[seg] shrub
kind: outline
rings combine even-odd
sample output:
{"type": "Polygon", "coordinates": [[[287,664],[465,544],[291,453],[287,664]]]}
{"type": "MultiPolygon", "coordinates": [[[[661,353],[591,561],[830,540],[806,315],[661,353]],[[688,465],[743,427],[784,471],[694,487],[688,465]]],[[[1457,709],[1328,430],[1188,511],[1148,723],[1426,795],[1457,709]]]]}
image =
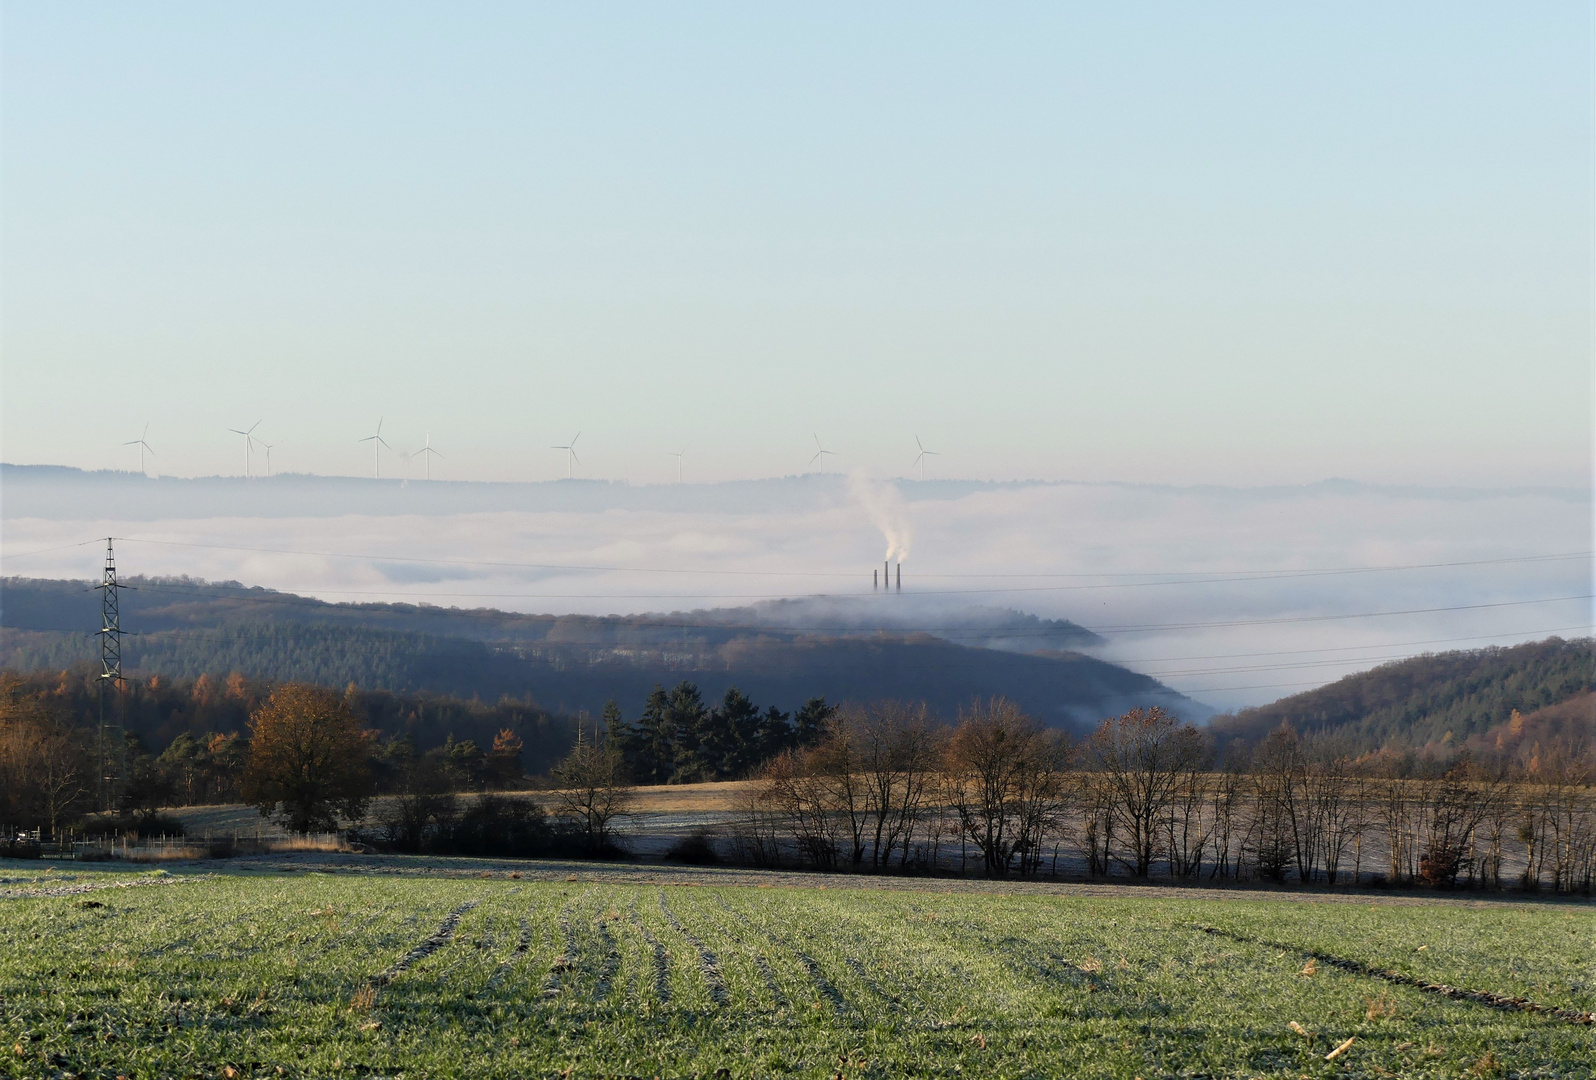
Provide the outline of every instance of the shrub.
{"type": "Polygon", "coordinates": [[[177,818],[160,814],[139,814],[115,816],[97,816],[86,819],[80,833],[86,838],[98,838],[110,836],[124,836],[130,840],[158,837],[185,837],[184,824],[177,818]]]}
{"type": "Polygon", "coordinates": [[[700,829],[676,841],[666,853],[665,859],[695,865],[714,865],[722,861],[711,836],[706,830],[700,829]]]}

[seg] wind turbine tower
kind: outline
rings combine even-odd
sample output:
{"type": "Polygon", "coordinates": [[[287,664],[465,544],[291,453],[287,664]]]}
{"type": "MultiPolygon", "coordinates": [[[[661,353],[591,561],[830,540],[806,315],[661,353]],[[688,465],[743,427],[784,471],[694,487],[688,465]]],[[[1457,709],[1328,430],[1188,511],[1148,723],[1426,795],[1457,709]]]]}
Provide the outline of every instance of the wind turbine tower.
{"type": "Polygon", "coordinates": [[[228,429],[233,433],[243,436],[245,451],[245,475],[248,479],[251,474],[251,455],[252,443],[257,441],[252,434],[262,421],[258,421],[247,430],[233,429],[228,429]]]}
{"type": "Polygon", "coordinates": [[[146,441],[149,424],[147,423],[139,439],[126,442],[122,445],[129,446],[135,445],[139,446],[140,472],[147,474],[145,463],[145,456],[146,450],[152,457],[156,454],[146,441]]]}
{"type": "Polygon", "coordinates": [[[567,479],[574,479],[574,464],[580,463],[574,448],[580,436],[580,431],[572,439],[568,445],[550,447],[554,449],[565,451],[567,455],[568,471],[567,479]]]}
{"type": "Polygon", "coordinates": [[[433,456],[442,457],[441,453],[437,451],[430,446],[430,434],[428,432],[424,446],[416,452],[416,456],[423,456],[425,460],[425,478],[430,482],[430,461],[433,456]]]}
{"type": "Polygon", "coordinates": [[[268,444],[261,440],[259,445],[264,449],[266,457],[266,475],[268,478],[272,476],[271,457],[271,452],[274,444],[268,444]]]}
{"type": "Polygon", "coordinates": [[[385,447],[391,449],[380,434],[381,428],[384,418],[380,416],[376,431],[372,436],[357,439],[357,442],[373,441],[374,445],[374,479],[380,479],[380,450],[385,447]]]}
{"type": "Polygon", "coordinates": [[[926,450],[917,435],[915,439],[919,453],[914,460],[913,466],[919,468],[919,479],[924,482],[925,476],[925,459],[930,456],[942,456],[937,452],[926,450]]]}
{"type": "Polygon", "coordinates": [[[814,439],[817,450],[808,463],[811,467],[817,462],[822,460],[824,456],[836,456],[833,452],[824,448],[818,438],[818,434],[814,434],[814,439]]]}
{"type": "Polygon", "coordinates": [[[683,474],[682,470],[685,446],[683,450],[675,452],[666,452],[667,456],[671,456],[676,458],[678,466],[678,484],[683,483],[683,474]]]}

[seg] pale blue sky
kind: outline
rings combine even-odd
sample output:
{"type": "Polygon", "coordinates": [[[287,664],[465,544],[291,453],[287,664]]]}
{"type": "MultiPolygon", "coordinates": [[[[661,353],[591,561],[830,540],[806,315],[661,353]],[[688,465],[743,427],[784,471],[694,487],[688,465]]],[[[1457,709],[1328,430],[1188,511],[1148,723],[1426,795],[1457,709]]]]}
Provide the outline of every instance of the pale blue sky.
{"type": "Polygon", "coordinates": [[[155,470],[188,475],[240,470],[236,427],[260,420],[278,469],[358,474],[377,415],[397,450],[431,433],[448,478],[541,479],[564,474],[553,445],[580,429],[584,474],[644,482],[675,478],[669,451],[686,445],[688,478],[714,479],[800,472],[818,431],[840,467],[906,474],[918,435],[940,452],[932,475],[1193,481],[1586,482],[1591,444],[1591,18],[1588,5],[1005,6],[707,5],[3,4],[3,215],[0,249],[5,461],[136,468],[124,443],[149,423],[155,470]]]}

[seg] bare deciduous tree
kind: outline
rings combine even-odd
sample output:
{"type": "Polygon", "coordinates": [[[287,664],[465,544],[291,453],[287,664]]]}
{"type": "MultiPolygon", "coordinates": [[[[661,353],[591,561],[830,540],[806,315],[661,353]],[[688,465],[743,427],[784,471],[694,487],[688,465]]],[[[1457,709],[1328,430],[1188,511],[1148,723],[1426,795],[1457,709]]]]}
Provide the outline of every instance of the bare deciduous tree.
{"type": "Polygon", "coordinates": [[[979,850],[988,876],[1005,876],[1017,858],[1021,874],[1034,872],[1040,862],[1043,837],[1057,822],[1065,789],[1063,781],[1068,749],[1061,732],[1050,731],[1006,699],[994,698],[965,712],[946,749],[944,770],[948,797],[963,832],[979,850]]]}
{"type": "Polygon", "coordinates": [[[1113,821],[1129,847],[1129,858],[1120,858],[1138,877],[1147,877],[1158,856],[1166,814],[1179,789],[1183,777],[1190,775],[1193,761],[1201,760],[1208,750],[1201,732],[1159,707],[1132,710],[1119,717],[1104,721],[1087,743],[1088,760],[1106,789],[1106,802],[1113,821]]]}
{"type": "Polygon", "coordinates": [[[552,772],[560,787],[554,799],[559,814],[576,820],[580,825],[588,851],[595,854],[610,846],[614,822],[627,812],[635,794],[629,783],[622,751],[615,741],[595,734],[591,738],[579,727],[577,741],[570,752],[552,772]]]}
{"type": "Polygon", "coordinates": [[[911,707],[894,701],[871,706],[864,714],[856,734],[860,765],[866,781],[868,811],[874,823],[871,862],[879,866],[889,866],[894,851],[900,852],[900,866],[907,863],[910,845],[935,775],[942,739],[941,732],[929,722],[924,704],[911,707]]]}

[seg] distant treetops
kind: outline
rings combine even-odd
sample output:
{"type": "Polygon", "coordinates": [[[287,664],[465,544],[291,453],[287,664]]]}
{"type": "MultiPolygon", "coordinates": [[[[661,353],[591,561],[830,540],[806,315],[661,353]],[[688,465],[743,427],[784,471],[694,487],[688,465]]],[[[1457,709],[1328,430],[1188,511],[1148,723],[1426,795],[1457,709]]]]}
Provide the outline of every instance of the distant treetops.
{"type": "Polygon", "coordinates": [[[838,708],[821,697],[812,698],[792,715],[770,706],[763,711],[735,686],[727,690],[718,705],[706,705],[697,686],[684,680],[668,691],[658,686],[650,693],[636,722],[626,722],[616,701],[607,702],[601,717],[607,738],[617,742],[632,780],[639,784],[688,783],[745,778],[783,751],[817,742],[828,719],[838,708]]]}

